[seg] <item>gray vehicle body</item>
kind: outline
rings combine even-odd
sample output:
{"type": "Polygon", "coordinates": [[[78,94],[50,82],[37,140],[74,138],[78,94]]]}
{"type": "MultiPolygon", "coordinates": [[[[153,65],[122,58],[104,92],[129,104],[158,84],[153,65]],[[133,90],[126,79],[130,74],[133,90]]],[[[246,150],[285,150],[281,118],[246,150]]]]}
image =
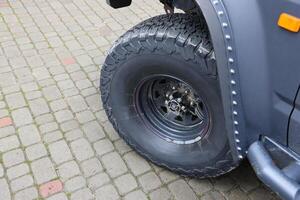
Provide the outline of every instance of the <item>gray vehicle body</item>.
{"type": "MultiPolygon", "coordinates": [[[[300,82],[300,33],[293,33],[281,28],[277,24],[280,14],[285,13],[300,17],[300,1],[295,0],[188,0],[174,0],[174,5],[182,8],[192,2],[200,8],[208,24],[215,51],[222,94],[223,106],[226,114],[225,118],[229,119],[226,125],[230,140],[233,158],[238,162],[248,154],[250,161],[260,178],[284,199],[300,199],[300,164],[300,94],[299,90],[300,82]]],[[[118,5],[117,1],[107,0],[114,7],[130,5],[130,0],[118,5]]]]}
{"type": "MultiPolygon", "coordinates": [[[[241,131],[239,131],[240,139],[244,140],[246,149],[252,143],[259,138],[260,135],[267,136],[284,146],[289,147],[300,154],[300,131],[289,130],[289,120],[293,110],[297,116],[298,109],[294,110],[294,103],[300,83],[300,70],[299,66],[300,58],[300,35],[297,33],[292,33],[278,27],[277,23],[281,13],[286,12],[295,15],[300,15],[300,2],[293,0],[285,1],[279,0],[251,1],[249,0],[245,1],[231,0],[223,1],[223,6],[213,6],[213,1],[198,0],[199,5],[207,5],[202,10],[208,22],[215,48],[219,72],[219,76],[223,77],[221,83],[223,90],[223,99],[226,100],[230,96],[231,102],[224,102],[224,105],[233,104],[234,99],[238,105],[227,106],[233,111],[237,107],[240,117],[237,117],[241,131]],[[230,68],[236,68],[238,74],[231,76],[227,73],[223,72],[225,67],[230,68]],[[238,90],[236,97],[225,90],[238,90]],[[232,52],[228,52],[228,45],[232,46],[232,52]],[[236,83],[233,87],[230,79],[234,79],[236,83]],[[219,16],[222,11],[226,16],[219,16]],[[228,23],[228,27],[224,27],[224,23],[228,23]],[[230,35],[230,39],[226,39],[226,35],[230,35]],[[228,59],[234,59],[232,64],[228,59]]],[[[300,127],[300,118],[294,118],[293,123],[297,123],[300,127]]]]}

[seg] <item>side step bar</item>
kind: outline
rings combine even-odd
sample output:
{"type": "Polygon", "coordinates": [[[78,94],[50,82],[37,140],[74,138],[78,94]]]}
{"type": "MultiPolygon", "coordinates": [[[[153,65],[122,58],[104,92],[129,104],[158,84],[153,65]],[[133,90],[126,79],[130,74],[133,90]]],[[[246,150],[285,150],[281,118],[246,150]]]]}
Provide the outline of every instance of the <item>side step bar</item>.
{"type": "Polygon", "coordinates": [[[251,164],[260,180],[273,190],[274,192],[278,193],[279,196],[285,200],[300,200],[300,186],[298,178],[300,177],[300,165],[297,161],[282,169],[276,166],[264,145],[262,141],[257,141],[251,145],[248,151],[248,158],[251,164]]]}

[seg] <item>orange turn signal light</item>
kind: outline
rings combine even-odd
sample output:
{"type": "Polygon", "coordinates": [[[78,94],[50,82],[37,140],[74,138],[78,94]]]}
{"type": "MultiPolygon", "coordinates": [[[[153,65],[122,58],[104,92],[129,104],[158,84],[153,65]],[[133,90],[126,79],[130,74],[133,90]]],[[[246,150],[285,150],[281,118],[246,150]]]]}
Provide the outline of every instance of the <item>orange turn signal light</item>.
{"type": "Polygon", "coordinates": [[[279,18],[278,23],[279,26],[283,28],[292,32],[299,32],[300,28],[300,18],[298,18],[294,16],[284,13],[282,13],[279,18]]]}

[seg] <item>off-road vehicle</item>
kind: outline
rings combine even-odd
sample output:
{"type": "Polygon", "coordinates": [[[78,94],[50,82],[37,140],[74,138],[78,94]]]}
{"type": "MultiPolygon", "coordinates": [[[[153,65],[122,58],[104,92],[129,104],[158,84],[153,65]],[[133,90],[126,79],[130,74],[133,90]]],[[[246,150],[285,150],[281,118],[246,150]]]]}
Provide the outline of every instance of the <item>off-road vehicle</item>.
{"type": "MultiPolygon", "coordinates": [[[[101,71],[100,89],[103,104],[109,119],[121,137],[134,149],[145,158],[160,166],[167,168],[182,175],[202,178],[219,176],[237,167],[244,158],[248,157],[259,178],[284,199],[291,200],[300,199],[300,96],[299,90],[300,73],[300,0],[161,0],[168,14],[154,17],[138,24],[118,39],[110,50],[101,71]],[[174,7],[185,11],[174,14],[174,7]]],[[[131,5],[131,0],[106,0],[112,7],[117,8],[131,5]]]]}

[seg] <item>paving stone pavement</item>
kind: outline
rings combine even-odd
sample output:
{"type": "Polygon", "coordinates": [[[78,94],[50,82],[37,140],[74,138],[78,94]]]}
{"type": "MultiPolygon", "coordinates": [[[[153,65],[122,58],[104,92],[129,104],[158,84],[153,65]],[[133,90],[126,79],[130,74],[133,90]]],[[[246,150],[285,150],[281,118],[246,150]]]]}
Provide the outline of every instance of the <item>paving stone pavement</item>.
{"type": "Polygon", "coordinates": [[[100,99],[98,88],[100,69],[107,51],[114,40],[132,26],[145,19],[164,12],[162,6],[155,0],[134,0],[132,7],[115,10],[107,6],[104,0],[0,0],[0,200],[21,199],[75,200],[82,199],[114,200],[118,199],[133,200],[165,200],[169,199],[186,200],[200,199],[204,200],[239,199],[264,200],[279,199],[258,181],[248,163],[244,162],[240,168],[220,178],[200,180],[181,177],[148,162],[140,157],[120,139],[106,118],[100,99]]]}

